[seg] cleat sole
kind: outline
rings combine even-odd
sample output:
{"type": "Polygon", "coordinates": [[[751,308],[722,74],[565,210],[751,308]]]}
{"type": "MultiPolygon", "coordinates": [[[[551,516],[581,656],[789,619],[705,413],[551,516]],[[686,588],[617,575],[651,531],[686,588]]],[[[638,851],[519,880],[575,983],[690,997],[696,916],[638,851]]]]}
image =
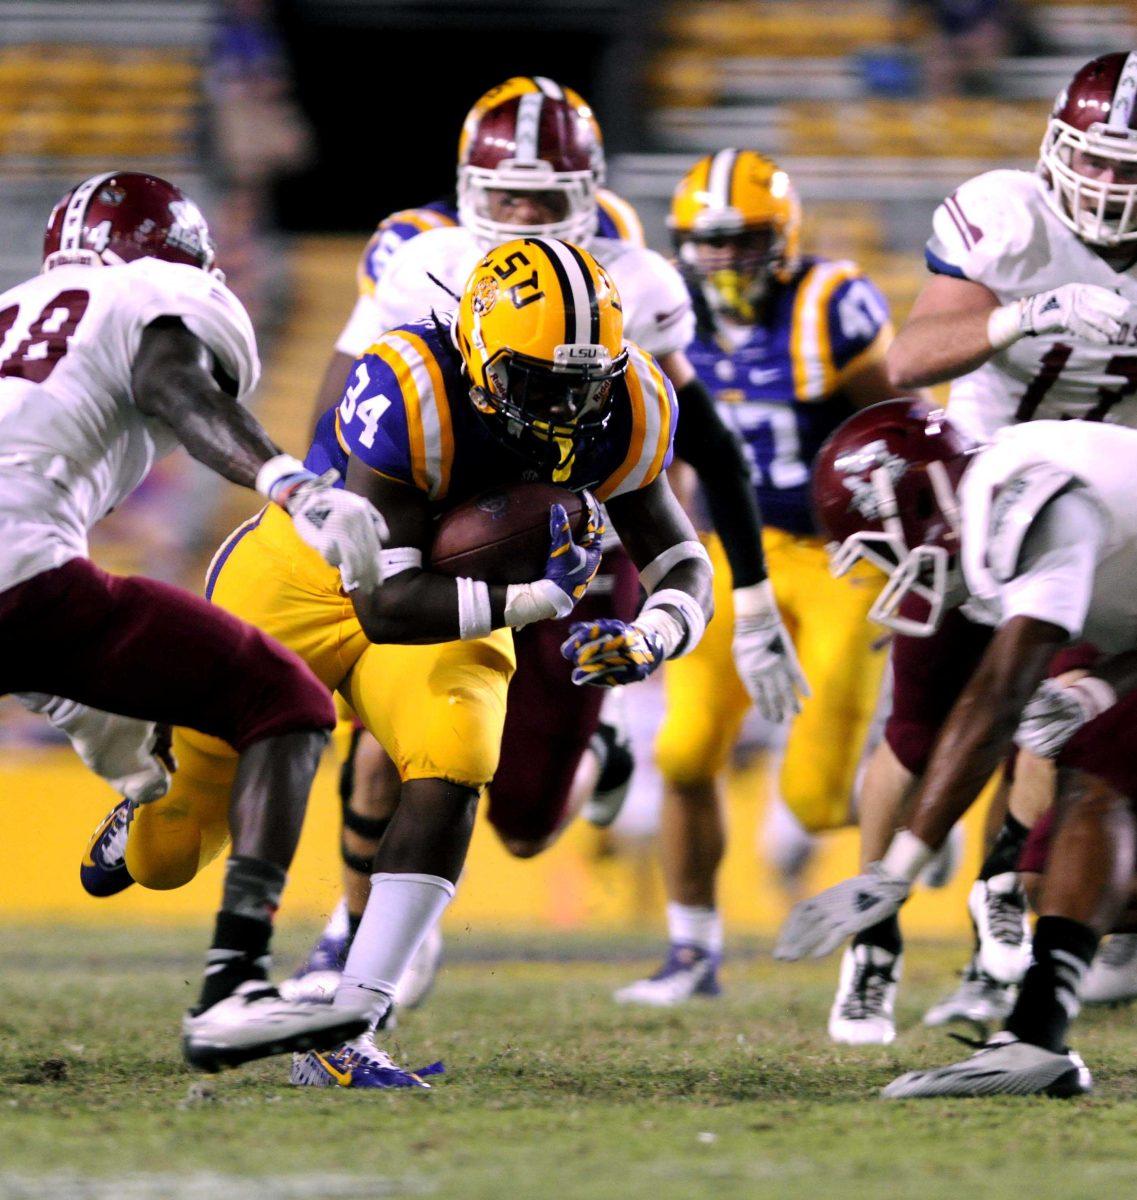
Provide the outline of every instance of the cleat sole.
{"type": "Polygon", "coordinates": [[[182,1037],[182,1048],[185,1061],[196,1070],[211,1074],[240,1066],[248,1062],[284,1053],[327,1050],[358,1036],[369,1028],[370,1022],[368,1018],[352,1017],[316,1031],[307,1031],[268,1042],[238,1047],[227,1047],[194,1045],[188,1037],[182,1037]]]}

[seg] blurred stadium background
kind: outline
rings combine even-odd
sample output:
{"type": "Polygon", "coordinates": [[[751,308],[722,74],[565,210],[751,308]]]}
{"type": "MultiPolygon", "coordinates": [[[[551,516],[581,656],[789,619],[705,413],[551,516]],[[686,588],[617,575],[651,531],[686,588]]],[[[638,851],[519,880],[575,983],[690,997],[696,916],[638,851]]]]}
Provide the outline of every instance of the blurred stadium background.
{"type": "MultiPolygon", "coordinates": [[[[667,250],[665,218],[671,188],[692,160],[726,145],[750,146],[778,158],[796,181],[805,204],[807,246],[823,254],[860,260],[902,318],[923,278],[921,249],[933,207],[958,182],[995,165],[1032,166],[1053,94],[1087,57],[1137,42],[1137,6],[1060,0],[579,0],[276,0],[0,0],[0,280],[6,286],[37,271],[43,223],[57,195],[87,174],[120,166],[168,175],[201,201],[217,237],[221,262],[259,329],[267,373],[256,399],[258,414],[285,449],[303,454],[309,409],[330,348],[353,302],[356,257],[375,222],[391,210],[431,200],[452,187],[458,131],[468,106],[488,87],[513,74],[546,74],[581,91],[593,104],[606,136],[610,186],[638,206],[652,247],[667,250]]],[[[657,791],[648,760],[658,692],[646,684],[632,693],[644,768],[626,814],[608,837],[581,827],[535,863],[512,862],[481,829],[450,922],[451,929],[657,927],[663,901],[650,851],[657,791]]],[[[82,895],[75,870],[85,837],[113,797],[49,737],[47,727],[0,700],[0,794],[26,811],[36,839],[0,876],[0,918],[132,919],[195,919],[214,910],[217,868],[176,894],[127,894],[98,906],[82,895]]],[[[199,586],[205,563],[222,536],[256,505],[177,454],[99,530],[95,555],[104,565],[199,586]]],[[[732,847],[724,871],[724,908],[730,932],[769,932],[786,906],[757,850],[776,745],[772,731],[755,726],[732,785],[732,847]]],[[[333,902],[337,879],[334,769],[330,761],[319,779],[285,915],[321,916],[333,902]]],[[[958,933],[965,909],[959,904],[913,903],[912,930],[958,933]]],[[[851,834],[829,838],[810,887],[849,872],[856,855],[851,834]]]]}

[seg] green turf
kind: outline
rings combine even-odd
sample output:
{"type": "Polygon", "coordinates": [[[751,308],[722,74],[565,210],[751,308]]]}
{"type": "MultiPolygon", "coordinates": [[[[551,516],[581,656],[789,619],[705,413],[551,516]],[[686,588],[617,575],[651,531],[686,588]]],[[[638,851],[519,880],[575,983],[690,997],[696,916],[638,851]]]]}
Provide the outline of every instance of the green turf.
{"type": "MultiPolygon", "coordinates": [[[[406,1017],[392,1039],[398,1060],[414,1068],[442,1058],[448,1072],[429,1095],[290,1089],[284,1059],[204,1080],[182,1067],[176,1024],[195,987],[202,930],[0,930],[0,1197],[438,1196],[463,1198],[784,1197],[830,1199],[1137,1196],[1132,1137],[1137,1114],[1136,1034],[1130,1010],[1092,1011],[1079,1022],[1076,1042],[1098,1079],[1095,1095],[1079,1101],[1009,1100],[883,1103],[874,1092],[902,1069],[958,1058],[958,1044],[918,1025],[920,1011],[952,984],[959,951],[925,945],[911,948],[899,1017],[903,1035],[893,1048],[838,1051],[823,1036],[836,963],[783,966],[745,947],[726,970],[727,996],[667,1013],[628,1011],[609,1002],[610,990],[649,965],[649,943],[542,938],[484,946],[452,937],[449,965],[427,1007],[406,1017]]],[[[282,949],[300,949],[298,930],[282,949]]]]}

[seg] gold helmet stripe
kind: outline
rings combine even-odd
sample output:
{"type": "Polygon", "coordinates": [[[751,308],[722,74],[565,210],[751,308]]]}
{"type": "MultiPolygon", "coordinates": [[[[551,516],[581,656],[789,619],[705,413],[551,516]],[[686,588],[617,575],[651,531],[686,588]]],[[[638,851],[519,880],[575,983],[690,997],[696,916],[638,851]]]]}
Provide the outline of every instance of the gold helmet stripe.
{"type": "Polygon", "coordinates": [[[735,149],[726,149],[715,154],[710,164],[707,189],[712,201],[712,206],[721,210],[732,206],[732,190],[736,166],[739,155],[735,149]]]}

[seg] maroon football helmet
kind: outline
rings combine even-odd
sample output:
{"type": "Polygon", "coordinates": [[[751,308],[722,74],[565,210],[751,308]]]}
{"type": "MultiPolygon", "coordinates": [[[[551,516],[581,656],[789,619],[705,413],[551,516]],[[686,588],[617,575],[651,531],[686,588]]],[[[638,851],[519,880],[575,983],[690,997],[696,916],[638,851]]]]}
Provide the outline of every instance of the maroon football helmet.
{"type": "Polygon", "coordinates": [[[146,256],[211,270],[216,255],[207,224],[198,207],[179,188],[156,176],[132,172],[113,172],[90,177],[69,192],[54,207],[44,236],[44,270],[63,263],[118,265],[146,256]]]}
{"type": "Polygon", "coordinates": [[[876,404],[851,416],[824,442],[813,464],[812,489],[817,521],[830,540],[829,551],[833,575],[844,575],[863,557],[887,573],[889,579],[869,614],[873,620],[912,636],[927,636],[936,631],[949,591],[949,567],[958,550],[959,528],[956,489],[975,444],[952,425],[943,409],[919,399],[898,399],[876,404]],[[900,602],[911,593],[929,605],[926,620],[899,616],[900,602]]]}
{"type": "Polygon", "coordinates": [[[533,236],[551,237],[585,245],[595,232],[598,214],[596,191],[604,177],[604,155],[600,130],[590,108],[577,93],[543,77],[513,77],[482,95],[467,115],[460,138],[458,173],[459,221],[490,247],[518,237],[533,236]],[[488,195],[491,191],[540,193],[557,196],[561,210],[555,220],[535,225],[509,224],[493,218],[488,195]]]}
{"type": "Polygon", "coordinates": [[[1108,247],[1137,241],[1137,52],[1101,55],[1081,68],[1055,101],[1040,152],[1039,172],[1045,184],[1049,205],[1062,222],[1087,243],[1108,247]]]}

